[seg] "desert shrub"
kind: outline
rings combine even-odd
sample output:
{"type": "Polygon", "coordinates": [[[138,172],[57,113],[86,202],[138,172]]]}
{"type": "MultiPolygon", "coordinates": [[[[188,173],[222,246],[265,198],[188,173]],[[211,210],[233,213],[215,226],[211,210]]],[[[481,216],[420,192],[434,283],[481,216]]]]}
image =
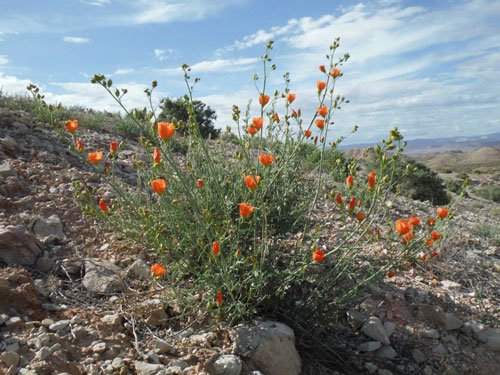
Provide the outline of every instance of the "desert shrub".
{"type": "Polygon", "coordinates": [[[212,108],[199,100],[195,100],[190,103],[189,98],[183,97],[174,99],[166,98],[161,100],[161,112],[158,117],[158,121],[169,121],[171,122],[175,120],[180,125],[179,130],[181,133],[185,133],[185,128],[181,126],[189,121],[189,111],[191,105],[194,112],[201,136],[205,138],[209,138],[216,139],[220,134],[220,130],[214,127],[214,122],[217,118],[216,113],[212,108]]]}
{"type": "Polygon", "coordinates": [[[474,189],[474,194],[476,194],[481,197],[495,202],[500,203],[500,186],[496,185],[484,185],[484,186],[474,189]]]}
{"type": "Polygon", "coordinates": [[[402,191],[404,191],[407,196],[413,199],[423,201],[429,201],[434,205],[445,205],[451,202],[446,190],[444,181],[433,171],[423,164],[413,159],[407,158],[403,158],[395,170],[395,178],[398,181],[402,191]]]}
{"type": "MultiPolygon", "coordinates": [[[[395,185],[394,176],[400,165],[404,137],[395,129],[391,130],[388,139],[372,150],[377,163],[367,179],[344,172],[344,182],[334,191],[324,189],[329,163],[344,159],[334,150],[328,150],[325,143],[334,110],[340,108],[346,99],[336,94],[336,84],[342,76],[340,69],[349,58],[347,54],[334,61],[338,40],[331,45],[326,66],[320,66],[317,101],[318,109],[306,124],[295,104],[296,96],[290,88],[290,78],[285,74],[285,89],[270,96],[265,92],[268,75],[276,69],[270,58],[272,42],[268,42],[262,61],[264,75],[255,77],[257,92],[255,106],[249,104],[244,114],[234,105],[232,115],[238,135],[231,149],[222,141],[208,143],[201,131],[196,114],[196,102],[193,98],[193,83],[190,66],[183,66],[188,93],[187,102],[188,118],[182,121],[172,116],[172,123],[155,118],[155,109],[128,111],[121,101],[127,90],[113,90],[113,82],[100,73],[91,80],[109,92],[137,125],[144,154],[138,153],[133,164],[137,175],[137,186],[131,186],[121,181],[114,173],[114,164],[118,150],[115,143],[110,145],[110,153],[98,152],[87,153],[76,143],[72,145],[92,167],[104,177],[115,195],[113,201],[106,201],[84,183],[78,186],[77,193],[85,213],[93,216],[146,247],[158,251],[158,262],[151,269],[158,281],[166,285],[169,300],[195,314],[216,316],[232,323],[259,315],[279,314],[320,327],[326,318],[352,300],[358,291],[377,278],[394,276],[395,270],[407,261],[422,261],[437,255],[441,234],[435,231],[446,221],[448,209],[440,208],[437,219],[431,218],[427,224],[415,217],[393,221],[386,202],[395,185]],[[320,196],[330,200],[335,208],[322,220],[315,213],[320,196]],[[389,253],[375,258],[366,253],[367,244],[382,240],[389,253]],[[185,155],[176,154],[177,131],[185,128],[185,155]],[[332,223],[342,230],[335,242],[324,238],[325,231],[332,223]],[[303,174],[304,154],[316,164],[309,175],[303,174]],[[313,129],[318,137],[310,138],[313,129]]],[[[155,80],[146,92],[149,103],[157,84],[155,80]]],[[[76,128],[70,128],[73,142],[76,128]]]]}

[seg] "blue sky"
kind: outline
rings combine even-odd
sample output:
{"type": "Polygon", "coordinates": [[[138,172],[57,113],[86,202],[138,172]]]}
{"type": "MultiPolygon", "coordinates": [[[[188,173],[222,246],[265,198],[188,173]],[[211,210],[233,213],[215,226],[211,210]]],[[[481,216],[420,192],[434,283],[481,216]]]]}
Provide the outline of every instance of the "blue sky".
{"type": "Polygon", "coordinates": [[[354,124],[360,127],[359,133],[349,141],[356,143],[378,141],[393,126],[398,125],[408,139],[487,134],[500,130],[500,0],[450,0],[428,1],[391,0],[340,1],[319,0],[299,1],[220,0],[0,0],[0,86],[5,94],[25,93],[26,84],[33,82],[41,86],[49,101],[115,111],[119,109],[102,89],[88,82],[94,73],[105,73],[118,85],[130,89],[125,101],[128,107],[141,107],[146,104],[143,89],[155,78],[159,83],[157,99],[165,96],[178,97],[185,93],[180,64],[187,63],[193,67],[193,76],[202,77],[194,95],[217,110],[219,127],[231,125],[231,108],[234,103],[244,108],[249,99],[256,97],[252,76],[262,70],[258,62],[268,38],[275,40],[273,58],[278,68],[271,80],[271,89],[283,89],[282,74],[288,70],[292,80],[291,89],[298,94],[294,106],[301,109],[306,119],[316,109],[315,82],[322,77],[317,68],[322,63],[332,41],[337,36],[342,39],[339,55],[349,51],[351,59],[343,69],[344,75],[337,85],[338,93],[352,101],[337,114],[334,127],[335,136],[348,132],[354,124]]]}

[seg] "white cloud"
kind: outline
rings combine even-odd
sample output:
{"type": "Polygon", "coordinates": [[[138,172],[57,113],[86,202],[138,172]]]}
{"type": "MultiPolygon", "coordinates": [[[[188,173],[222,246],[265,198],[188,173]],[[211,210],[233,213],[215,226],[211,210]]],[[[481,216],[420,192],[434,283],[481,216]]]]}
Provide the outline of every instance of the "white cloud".
{"type": "MultiPolygon", "coordinates": [[[[201,73],[231,73],[249,70],[257,64],[260,60],[260,58],[237,58],[233,59],[219,59],[202,61],[189,66],[191,69],[194,75],[201,73]]],[[[167,75],[175,75],[182,74],[182,68],[165,68],[163,69],[157,69],[156,72],[167,75]]]]}
{"type": "Polygon", "coordinates": [[[0,65],[4,65],[8,63],[8,61],[7,56],[3,55],[0,55],[0,65]]]}
{"type": "Polygon", "coordinates": [[[26,87],[32,82],[25,79],[20,79],[14,76],[10,75],[6,75],[0,71],[0,91],[6,94],[11,95],[26,95],[27,91],[26,87]]]}
{"type": "Polygon", "coordinates": [[[84,4],[85,3],[91,5],[98,6],[102,7],[103,6],[111,4],[111,0],[82,0],[84,4]]]}
{"type": "Polygon", "coordinates": [[[165,60],[165,58],[166,50],[160,49],[154,49],[154,53],[155,57],[156,58],[161,61],[165,60]]]}
{"type": "Polygon", "coordinates": [[[113,73],[116,75],[123,75],[130,74],[136,71],[132,68],[127,68],[129,69],[118,69],[113,73]]]}
{"type": "Polygon", "coordinates": [[[63,39],[65,42],[79,44],[85,44],[90,42],[90,40],[89,38],[77,37],[73,37],[65,36],[63,39]]]}

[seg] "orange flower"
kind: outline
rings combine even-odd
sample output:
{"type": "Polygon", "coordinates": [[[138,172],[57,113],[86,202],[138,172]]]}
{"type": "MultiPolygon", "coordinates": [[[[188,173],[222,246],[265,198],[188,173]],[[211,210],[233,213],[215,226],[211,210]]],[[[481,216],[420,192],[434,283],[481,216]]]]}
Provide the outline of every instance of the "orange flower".
{"type": "Polygon", "coordinates": [[[428,226],[434,226],[436,223],[436,219],[431,217],[432,218],[428,218],[427,223],[428,226]]]}
{"type": "Polygon", "coordinates": [[[355,198],[353,195],[350,199],[348,207],[348,211],[352,212],[354,210],[355,206],[355,198]]]}
{"type": "Polygon", "coordinates": [[[164,276],[165,272],[165,268],[162,264],[158,263],[156,263],[152,265],[150,271],[153,277],[158,278],[160,278],[164,276]]]}
{"type": "Polygon", "coordinates": [[[404,235],[411,231],[411,226],[408,221],[407,221],[403,219],[397,219],[395,223],[395,227],[397,231],[400,235],[404,235]]]}
{"type": "Polygon", "coordinates": [[[421,252],[418,254],[418,255],[422,261],[426,261],[427,259],[427,255],[425,253],[421,252]]]}
{"type": "Polygon", "coordinates": [[[373,190],[375,186],[376,180],[376,175],[374,171],[371,171],[368,176],[368,189],[373,190]]]}
{"type": "Polygon", "coordinates": [[[289,93],[287,96],[287,100],[290,104],[295,100],[296,96],[297,95],[293,93],[289,93]]]}
{"type": "Polygon", "coordinates": [[[357,220],[361,222],[362,221],[365,219],[365,214],[362,212],[358,212],[356,215],[357,220]]]}
{"type": "Polygon", "coordinates": [[[393,270],[389,270],[391,271],[388,271],[386,275],[387,275],[388,278],[391,278],[395,276],[396,274],[397,273],[393,270]]]}
{"type": "Polygon", "coordinates": [[[248,218],[253,212],[255,208],[251,204],[245,203],[241,203],[240,202],[239,207],[240,216],[244,218],[248,218]]]}
{"type": "Polygon", "coordinates": [[[448,215],[448,209],[444,207],[439,207],[437,210],[437,216],[442,219],[446,218],[448,215]]]}
{"type": "Polygon", "coordinates": [[[414,234],[413,232],[409,232],[405,234],[404,233],[402,241],[405,245],[409,243],[413,238],[414,240],[414,234]]]}
{"type": "Polygon", "coordinates": [[[419,217],[414,217],[416,216],[411,215],[409,219],[409,223],[414,227],[418,226],[419,224],[420,226],[421,220],[419,217]]]}
{"type": "Polygon", "coordinates": [[[318,136],[316,135],[313,142],[314,142],[314,145],[316,145],[318,140],[318,136]]]}
{"type": "Polygon", "coordinates": [[[166,181],[163,179],[156,179],[152,181],[151,180],[151,185],[152,189],[155,193],[160,194],[164,193],[164,192],[166,188],[166,181]]]}
{"type": "Polygon", "coordinates": [[[103,155],[103,152],[93,152],[88,154],[88,161],[94,164],[98,164],[102,159],[103,155]]]}
{"type": "Polygon", "coordinates": [[[353,181],[353,177],[354,176],[350,175],[346,178],[346,182],[347,188],[348,190],[352,188],[353,187],[354,179],[353,181]]]}
{"type": "Polygon", "coordinates": [[[241,250],[239,247],[237,250],[236,248],[235,255],[238,259],[239,258],[241,257],[241,250]]]}
{"type": "Polygon", "coordinates": [[[431,231],[430,236],[433,241],[437,241],[437,240],[441,239],[442,235],[439,232],[435,231],[431,231]]]}
{"type": "Polygon", "coordinates": [[[212,247],[211,251],[214,256],[218,256],[220,253],[220,245],[218,241],[214,241],[212,245],[212,247]]]}
{"type": "Polygon", "coordinates": [[[114,154],[117,152],[118,145],[116,141],[112,141],[110,144],[109,148],[111,153],[114,154]]]}
{"type": "Polygon", "coordinates": [[[256,175],[246,175],[244,178],[246,186],[250,189],[255,189],[260,182],[260,176],[256,175]]]}
{"type": "Polygon", "coordinates": [[[325,125],[325,123],[324,119],[317,119],[315,120],[315,124],[319,129],[323,129],[325,125]]]}
{"type": "Polygon", "coordinates": [[[435,249],[431,254],[432,257],[437,257],[439,254],[435,249]]]}
{"type": "Polygon", "coordinates": [[[314,261],[318,263],[323,261],[325,259],[325,255],[324,253],[321,249],[317,249],[312,253],[312,257],[314,261]]]}
{"type": "Polygon", "coordinates": [[[312,133],[312,131],[310,130],[306,130],[303,132],[306,138],[307,138],[311,137],[312,133]]]}
{"type": "Polygon", "coordinates": [[[343,203],[343,200],[341,195],[337,193],[335,197],[336,202],[340,205],[344,204],[343,203]]]}
{"type": "Polygon", "coordinates": [[[328,107],[326,106],[320,106],[322,107],[318,107],[317,112],[320,116],[325,117],[328,113],[328,107]]]}
{"type": "Polygon", "coordinates": [[[267,166],[272,164],[273,162],[273,156],[269,154],[259,154],[258,158],[259,158],[260,163],[267,166]]]}
{"type": "Polygon", "coordinates": [[[71,133],[75,132],[78,128],[78,120],[74,119],[75,120],[67,120],[65,123],[65,129],[71,133]]]}
{"type": "Polygon", "coordinates": [[[428,239],[425,244],[427,245],[425,246],[431,247],[433,245],[434,241],[432,238],[430,239],[428,239]]]}
{"type": "Polygon", "coordinates": [[[204,181],[202,179],[198,179],[197,181],[197,185],[199,189],[200,188],[204,187],[204,181]]]}
{"type": "Polygon", "coordinates": [[[174,134],[175,130],[175,126],[173,123],[167,122],[158,122],[157,128],[159,137],[164,140],[172,138],[174,134]]]}
{"type": "Polygon", "coordinates": [[[109,208],[105,201],[102,199],[98,202],[100,208],[103,212],[107,213],[109,212],[109,208]]]}
{"type": "Polygon", "coordinates": [[[261,106],[264,106],[269,102],[270,98],[269,96],[265,94],[261,94],[259,97],[259,104],[260,102],[261,106]]]}
{"type": "Polygon", "coordinates": [[[82,140],[80,139],[78,139],[75,146],[77,151],[79,152],[83,152],[84,150],[84,145],[82,140]]]}
{"type": "Polygon", "coordinates": [[[273,116],[275,121],[275,122],[279,123],[280,121],[279,115],[276,113],[275,112],[273,116]]]}
{"type": "Polygon", "coordinates": [[[324,143],[325,142],[325,138],[323,135],[320,140],[321,143],[324,143]]]}
{"type": "Polygon", "coordinates": [[[253,118],[252,121],[253,126],[258,130],[260,130],[262,128],[264,120],[260,117],[255,117],[257,118],[253,118]]]}
{"type": "Polygon", "coordinates": [[[216,302],[218,307],[222,306],[223,302],[223,298],[222,291],[219,290],[216,295],[216,302]]]}
{"type": "Polygon", "coordinates": [[[334,68],[330,71],[330,75],[335,78],[339,77],[341,73],[340,69],[336,68],[334,68]]]}
{"type": "Polygon", "coordinates": [[[253,137],[258,131],[258,129],[252,126],[248,126],[247,129],[247,133],[248,133],[253,137]]]}
{"type": "Polygon", "coordinates": [[[320,71],[324,73],[326,73],[326,70],[324,65],[320,65],[319,68],[320,71]]]}
{"type": "Polygon", "coordinates": [[[325,89],[326,86],[326,82],[324,81],[317,81],[317,87],[319,92],[320,92],[325,89]]]}
{"type": "Polygon", "coordinates": [[[157,147],[155,147],[153,153],[153,161],[155,165],[160,164],[161,160],[161,153],[159,148],[157,147]]]}

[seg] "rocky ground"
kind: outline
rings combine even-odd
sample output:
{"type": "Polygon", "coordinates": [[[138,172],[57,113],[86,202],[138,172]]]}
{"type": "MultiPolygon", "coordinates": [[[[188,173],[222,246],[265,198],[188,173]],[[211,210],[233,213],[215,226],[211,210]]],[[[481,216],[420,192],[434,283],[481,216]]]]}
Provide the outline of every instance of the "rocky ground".
{"type": "MultiPolygon", "coordinates": [[[[500,374],[500,259],[499,240],[500,205],[492,203],[478,205],[471,199],[462,200],[454,210],[456,217],[450,239],[439,259],[423,267],[412,268],[371,287],[371,291],[349,308],[338,323],[340,353],[349,364],[343,368],[317,360],[300,345],[300,335],[282,323],[265,321],[232,329],[224,325],[206,326],[195,319],[177,319],[175,308],[164,304],[162,297],[163,289],[150,276],[149,267],[155,260],[155,253],[145,253],[92,220],[85,219],[74,200],[74,183],[80,181],[99,188],[103,195],[110,194],[104,184],[56,132],[47,125],[37,123],[30,113],[0,109],[0,374],[255,374],[340,374],[344,373],[373,374],[500,374]]],[[[134,181],[134,176],[129,161],[136,151],[136,145],[128,139],[116,165],[122,178],[134,181]]],[[[105,149],[112,140],[122,140],[115,135],[78,130],[85,144],[105,149]]],[[[430,206],[397,198],[399,206],[423,215],[433,210],[430,206]]]]}

